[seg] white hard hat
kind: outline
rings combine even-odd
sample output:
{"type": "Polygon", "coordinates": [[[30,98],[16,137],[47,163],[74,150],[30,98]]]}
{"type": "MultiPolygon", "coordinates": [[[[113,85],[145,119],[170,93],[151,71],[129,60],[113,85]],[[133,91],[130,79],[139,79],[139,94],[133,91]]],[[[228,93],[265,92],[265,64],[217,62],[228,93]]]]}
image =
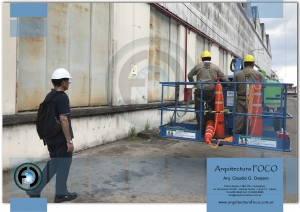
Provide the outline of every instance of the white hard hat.
{"type": "Polygon", "coordinates": [[[66,69],[62,68],[58,68],[60,69],[56,69],[53,73],[52,75],[52,79],[60,79],[67,78],[72,79],[71,75],[69,73],[66,69]]]}

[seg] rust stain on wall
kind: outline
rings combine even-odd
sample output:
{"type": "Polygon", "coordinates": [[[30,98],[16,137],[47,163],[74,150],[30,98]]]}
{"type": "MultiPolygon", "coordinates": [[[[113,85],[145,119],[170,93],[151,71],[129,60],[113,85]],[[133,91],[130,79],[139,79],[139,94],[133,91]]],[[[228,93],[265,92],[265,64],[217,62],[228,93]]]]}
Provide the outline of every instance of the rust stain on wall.
{"type": "Polygon", "coordinates": [[[160,67],[161,62],[160,61],[161,45],[161,38],[159,36],[161,35],[156,33],[156,34],[155,41],[156,39],[155,46],[155,60],[154,65],[160,67]]]}
{"type": "Polygon", "coordinates": [[[45,18],[20,18],[20,20],[48,20],[45,18]]]}
{"type": "Polygon", "coordinates": [[[48,7],[48,10],[52,12],[50,13],[52,13],[58,16],[65,15],[66,15],[68,11],[68,7],[69,3],[50,3],[48,7]]]}
{"type": "MultiPolygon", "coordinates": [[[[167,16],[156,10],[151,12],[150,25],[150,36],[151,38],[149,56],[149,65],[152,70],[149,70],[148,79],[149,86],[148,93],[148,102],[155,102],[160,101],[161,95],[161,85],[158,83],[161,81],[167,81],[169,77],[168,76],[168,62],[169,44],[168,40],[170,40],[169,29],[169,20],[167,16]]],[[[166,99],[168,98],[165,94],[164,98],[166,99]]]]}
{"type": "Polygon", "coordinates": [[[87,76],[84,72],[82,78],[81,91],[82,95],[86,95],[87,94],[86,90],[87,84],[87,76]]]}
{"type": "Polygon", "coordinates": [[[75,8],[81,11],[82,12],[86,12],[84,13],[89,12],[89,9],[88,8],[83,6],[83,5],[75,3],[74,4],[75,8]]]}
{"type": "Polygon", "coordinates": [[[149,64],[153,64],[154,60],[154,52],[153,47],[152,49],[150,44],[149,53],[149,64]]]}
{"type": "Polygon", "coordinates": [[[33,110],[37,110],[39,106],[39,104],[43,101],[44,97],[44,94],[41,93],[39,89],[40,88],[35,88],[38,90],[33,91],[27,90],[23,90],[19,92],[21,94],[19,95],[23,104],[20,106],[22,106],[19,110],[19,112],[24,111],[33,110]]]}
{"type": "Polygon", "coordinates": [[[150,36],[149,53],[149,57],[148,62],[149,66],[148,71],[148,102],[152,102],[153,100],[153,92],[152,94],[154,87],[154,72],[155,72],[154,68],[156,50],[155,49],[156,38],[155,33],[155,12],[151,10],[150,13],[150,36]]]}
{"type": "Polygon", "coordinates": [[[153,83],[153,65],[152,67],[154,56],[154,50],[152,49],[152,45],[150,45],[149,52],[149,59],[148,64],[149,62],[148,75],[148,102],[152,102],[153,97],[152,96],[152,88],[151,90],[153,83]]]}
{"type": "Polygon", "coordinates": [[[18,39],[21,39],[26,42],[28,42],[32,44],[33,43],[40,43],[45,41],[45,38],[43,37],[22,37],[18,39]]]}
{"type": "Polygon", "coordinates": [[[16,105],[15,110],[15,114],[18,114],[18,82],[16,82],[16,99],[15,103],[16,105]]]}
{"type": "Polygon", "coordinates": [[[27,48],[28,48],[27,50],[29,54],[30,55],[34,57],[38,58],[43,54],[44,44],[46,38],[42,37],[21,37],[23,38],[19,38],[20,43],[26,43],[27,48]]]}
{"type": "Polygon", "coordinates": [[[60,28],[60,26],[58,25],[54,25],[53,23],[52,27],[57,30],[61,29],[60,28]]]}
{"type": "Polygon", "coordinates": [[[156,72],[155,71],[154,76],[155,81],[158,81],[159,83],[160,79],[160,72],[156,72]]]}
{"type": "Polygon", "coordinates": [[[160,59],[156,57],[155,60],[155,65],[156,67],[160,67],[161,63],[160,65],[160,59]]]}
{"type": "Polygon", "coordinates": [[[61,36],[57,34],[55,38],[55,41],[59,44],[66,44],[66,38],[61,36]]]}
{"type": "Polygon", "coordinates": [[[150,17],[150,30],[154,28],[153,23],[154,22],[154,18],[151,14],[150,17]]]}

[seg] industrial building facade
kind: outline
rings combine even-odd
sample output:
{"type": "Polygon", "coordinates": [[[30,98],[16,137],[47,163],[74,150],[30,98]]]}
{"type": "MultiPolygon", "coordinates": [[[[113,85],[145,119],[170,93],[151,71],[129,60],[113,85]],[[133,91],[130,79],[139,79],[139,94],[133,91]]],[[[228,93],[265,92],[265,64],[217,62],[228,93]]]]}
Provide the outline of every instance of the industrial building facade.
{"type": "MultiPolygon", "coordinates": [[[[46,37],[10,37],[10,3],[3,3],[3,46],[2,89],[3,133],[2,137],[3,155],[3,169],[10,168],[10,157],[48,157],[48,152],[39,139],[34,124],[38,107],[52,87],[51,76],[54,70],[61,67],[67,69],[73,78],[68,93],[72,110],[72,126],[74,131],[76,150],[87,148],[123,138],[133,125],[137,131],[144,129],[145,124],[149,123],[152,128],[159,127],[160,116],[161,86],[159,82],[186,81],[188,72],[200,61],[200,55],[203,50],[209,50],[212,55],[212,62],[219,66],[226,75],[233,75],[229,67],[232,59],[251,53],[256,57],[256,68],[265,70],[271,76],[271,50],[269,38],[258,18],[247,18],[247,12],[254,11],[249,4],[242,3],[94,3],[47,3],[47,18],[35,19],[31,20],[47,20],[46,37]]],[[[164,91],[164,98],[171,103],[174,99],[174,87],[164,91]]],[[[183,116],[182,121],[195,118],[193,113],[183,116]]],[[[172,114],[166,112],[164,123],[168,122],[172,114]]],[[[179,99],[183,101],[183,87],[181,87],[179,99]]]]}

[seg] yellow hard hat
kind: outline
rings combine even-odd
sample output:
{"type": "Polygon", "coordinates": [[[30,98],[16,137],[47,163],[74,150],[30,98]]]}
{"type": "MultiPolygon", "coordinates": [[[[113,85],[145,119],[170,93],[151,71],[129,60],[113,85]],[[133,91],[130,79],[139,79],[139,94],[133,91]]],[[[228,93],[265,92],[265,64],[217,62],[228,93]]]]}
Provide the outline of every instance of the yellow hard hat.
{"type": "Polygon", "coordinates": [[[202,52],[201,57],[201,58],[210,57],[211,57],[211,53],[208,51],[206,50],[202,52]]]}
{"type": "Polygon", "coordinates": [[[247,54],[244,59],[243,62],[255,62],[255,59],[252,55],[248,54],[247,54]]]}

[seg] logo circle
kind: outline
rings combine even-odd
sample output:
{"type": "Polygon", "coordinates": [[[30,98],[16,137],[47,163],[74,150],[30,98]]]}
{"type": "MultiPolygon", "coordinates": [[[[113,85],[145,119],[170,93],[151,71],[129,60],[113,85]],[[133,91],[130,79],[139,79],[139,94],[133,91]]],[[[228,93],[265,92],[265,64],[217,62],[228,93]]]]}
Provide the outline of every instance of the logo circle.
{"type": "Polygon", "coordinates": [[[34,181],[34,177],[35,179],[34,173],[30,171],[26,171],[24,174],[25,176],[24,183],[27,184],[32,184],[34,181]]]}
{"type": "Polygon", "coordinates": [[[17,167],[17,168],[14,173],[14,180],[16,185],[21,189],[26,191],[30,191],[36,189],[41,183],[43,178],[41,169],[36,165],[31,163],[24,163],[17,167]]]}
{"type": "MultiPolygon", "coordinates": [[[[106,79],[111,79],[105,81],[107,87],[111,86],[111,80],[116,83],[112,95],[116,95],[111,100],[111,106],[118,106],[138,104],[149,104],[159,102],[161,101],[162,87],[158,82],[177,81],[184,78],[185,73],[180,61],[185,60],[189,67],[190,65],[194,66],[194,60],[187,53],[187,58],[181,53],[186,51],[176,42],[163,38],[156,39],[152,37],[143,37],[134,40],[128,43],[123,46],[113,54],[108,64],[108,67],[106,73],[106,79]],[[134,75],[132,74],[134,70],[134,75]]],[[[136,126],[143,127],[145,126],[145,118],[138,113],[137,115],[133,114],[130,117],[126,115],[119,115],[126,121],[136,126]]],[[[175,97],[174,90],[164,88],[164,98],[170,96],[175,97]]],[[[159,123],[161,118],[160,115],[148,117],[151,123],[159,123]]],[[[159,110],[156,111],[160,114],[159,110]]]]}

